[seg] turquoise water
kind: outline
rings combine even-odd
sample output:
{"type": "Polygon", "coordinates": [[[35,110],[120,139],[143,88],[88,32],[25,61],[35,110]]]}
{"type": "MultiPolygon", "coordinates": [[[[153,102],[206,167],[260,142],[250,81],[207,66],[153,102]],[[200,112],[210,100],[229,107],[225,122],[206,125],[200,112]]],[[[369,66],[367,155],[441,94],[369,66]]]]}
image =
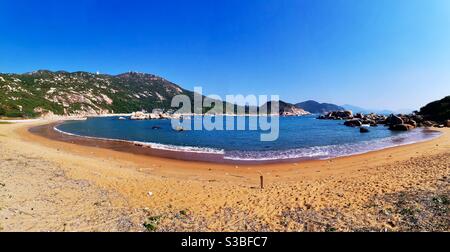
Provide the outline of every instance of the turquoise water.
{"type": "MultiPolygon", "coordinates": [[[[280,132],[278,140],[271,142],[260,142],[260,134],[267,131],[236,130],[230,131],[188,131],[178,132],[172,129],[170,120],[148,120],[144,121],[120,120],[116,117],[108,117],[90,118],[85,121],[69,121],[56,128],[63,132],[81,136],[131,141],[147,144],[153,148],[175,151],[202,153],[216,153],[223,154],[225,159],[234,160],[253,161],[297,159],[323,159],[362,153],[394,146],[418,142],[438,136],[438,132],[421,129],[417,129],[407,132],[393,132],[382,126],[370,128],[370,133],[363,134],[359,132],[359,128],[344,127],[343,121],[318,120],[313,116],[306,116],[302,117],[280,117],[280,132]]],[[[224,117],[216,117],[216,120],[224,120],[224,117]]]]}

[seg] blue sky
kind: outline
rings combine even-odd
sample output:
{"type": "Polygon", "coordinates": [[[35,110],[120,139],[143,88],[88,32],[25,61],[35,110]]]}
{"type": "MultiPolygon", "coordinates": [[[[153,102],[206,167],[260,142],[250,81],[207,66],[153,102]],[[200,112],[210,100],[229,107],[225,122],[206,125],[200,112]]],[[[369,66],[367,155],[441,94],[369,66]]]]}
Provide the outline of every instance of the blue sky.
{"type": "Polygon", "coordinates": [[[284,101],[295,102],[311,99],[340,104],[347,103],[371,108],[416,109],[430,101],[450,95],[450,0],[287,0],[160,1],[114,0],[40,1],[0,0],[0,72],[25,72],[41,69],[76,71],[80,70],[115,74],[131,70],[158,74],[188,89],[202,85],[206,94],[279,94],[284,101]]]}

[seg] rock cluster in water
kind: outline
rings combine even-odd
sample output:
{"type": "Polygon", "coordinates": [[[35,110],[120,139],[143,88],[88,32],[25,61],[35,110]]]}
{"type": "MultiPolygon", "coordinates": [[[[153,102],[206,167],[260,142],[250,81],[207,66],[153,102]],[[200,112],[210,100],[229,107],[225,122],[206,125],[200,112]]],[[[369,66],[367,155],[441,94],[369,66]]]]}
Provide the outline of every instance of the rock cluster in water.
{"type": "Polygon", "coordinates": [[[130,119],[133,120],[147,120],[166,119],[178,119],[182,117],[184,115],[178,114],[174,114],[170,112],[164,112],[161,110],[155,110],[151,113],[141,112],[133,112],[131,115],[130,119]]]}
{"type": "Polygon", "coordinates": [[[380,115],[372,113],[370,114],[366,114],[358,113],[354,115],[352,111],[347,110],[343,111],[336,111],[330,112],[324,115],[319,116],[318,119],[327,120],[345,120],[344,125],[350,127],[362,127],[359,132],[364,133],[368,132],[367,126],[374,127],[381,125],[387,126],[390,130],[397,131],[407,131],[413,129],[417,127],[439,127],[450,126],[449,122],[447,122],[447,125],[438,125],[436,122],[424,120],[423,116],[415,114],[403,115],[402,114],[396,115],[392,114],[388,116],[384,115],[380,115]]]}

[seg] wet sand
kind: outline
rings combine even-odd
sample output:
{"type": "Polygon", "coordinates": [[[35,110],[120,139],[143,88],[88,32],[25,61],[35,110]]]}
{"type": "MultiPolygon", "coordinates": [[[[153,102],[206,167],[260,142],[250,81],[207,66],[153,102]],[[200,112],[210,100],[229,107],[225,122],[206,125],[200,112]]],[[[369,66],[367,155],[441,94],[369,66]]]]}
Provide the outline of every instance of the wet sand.
{"type": "Polygon", "coordinates": [[[58,141],[30,133],[29,128],[41,123],[21,124],[0,125],[0,139],[2,170],[0,190],[2,197],[0,201],[0,227],[6,230],[99,230],[104,231],[117,230],[144,231],[142,223],[154,220],[157,231],[343,231],[366,230],[377,231],[442,230],[449,231],[448,203],[450,178],[450,152],[449,129],[440,129],[444,134],[438,138],[430,141],[329,160],[291,163],[256,165],[235,165],[176,160],[71,143],[58,141]],[[24,200],[37,214],[26,218],[13,209],[20,209],[24,200]],[[59,171],[57,186],[49,182],[49,171],[59,171]],[[23,179],[31,182],[22,187],[12,183],[23,179]],[[18,172],[31,165],[31,176],[18,172]],[[54,205],[48,206],[39,202],[51,199],[54,205]],[[84,187],[78,190],[75,181],[83,181],[84,187]],[[264,189],[260,189],[260,176],[264,176],[264,189]],[[94,204],[99,195],[103,195],[102,203],[94,204]],[[76,208],[76,215],[67,214],[76,208]]]}
{"type": "MultiPolygon", "coordinates": [[[[285,159],[261,160],[236,160],[224,158],[224,154],[220,153],[195,152],[193,151],[187,152],[154,148],[144,143],[130,141],[107,139],[92,137],[85,137],[63,132],[55,128],[64,123],[64,121],[59,121],[53,123],[36,126],[29,129],[30,132],[37,135],[54,140],[85,146],[103,148],[112,150],[140,155],[144,155],[152,157],[160,157],[170,159],[211,163],[218,164],[216,163],[242,166],[258,166],[270,164],[280,164],[285,163],[289,164],[296,163],[302,163],[306,161],[314,161],[322,159],[311,157],[306,157],[285,159]]],[[[426,141],[437,136],[438,131],[431,129],[423,129],[422,135],[425,135],[429,134],[428,139],[419,141],[426,141]]],[[[385,147],[390,148],[403,145],[407,145],[407,138],[392,140],[393,147],[385,147]]],[[[321,160],[328,160],[333,158],[327,158],[321,160]]],[[[371,151],[378,151],[377,148],[371,151]]]]}

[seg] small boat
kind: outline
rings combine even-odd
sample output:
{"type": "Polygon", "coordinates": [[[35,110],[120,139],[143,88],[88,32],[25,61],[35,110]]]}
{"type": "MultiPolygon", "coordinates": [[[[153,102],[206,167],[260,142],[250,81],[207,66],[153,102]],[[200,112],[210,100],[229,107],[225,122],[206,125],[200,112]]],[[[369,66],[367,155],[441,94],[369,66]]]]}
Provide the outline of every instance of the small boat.
{"type": "Polygon", "coordinates": [[[126,118],[124,117],[120,117],[117,119],[122,120],[126,120],[126,118]]]}

